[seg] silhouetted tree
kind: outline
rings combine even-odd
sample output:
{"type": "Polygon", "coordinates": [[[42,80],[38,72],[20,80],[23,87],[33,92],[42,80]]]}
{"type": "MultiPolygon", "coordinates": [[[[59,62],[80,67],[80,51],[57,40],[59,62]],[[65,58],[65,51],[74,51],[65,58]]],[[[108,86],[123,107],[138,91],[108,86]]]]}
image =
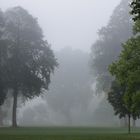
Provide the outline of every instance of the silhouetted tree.
{"type": "Polygon", "coordinates": [[[3,66],[1,67],[4,69],[4,73],[2,73],[4,76],[8,89],[11,89],[13,97],[13,110],[12,121],[13,127],[17,127],[16,116],[16,111],[17,107],[18,95],[22,95],[26,98],[31,99],[35,96],[39,96],[43,91],[48,89],[48,86],[50,82],[50,76],[54,69],[57,65],[57,63],[53,53],[48,44],[43,38],[43,34],[41,29],[38,24],[37,20],[33,17],[24,9],[20,7],[16,7],[11,9],[10,9],[5,12],[5,27],[4,31],[3,38],[7,39],[9,43],[7,47],[7,57],[5,62],[3,66]]]}
{"type": "Polygon", "coordinates": [[[132,24],[129,13],[129,8],[128,4],[129,0],[122,0],[120,4],[116,7],[113,13],[107,26],[100,29],[98,33],[98,40],[94,43],[92,47],[91,60],[93,74],[97,80],[97,91],[100,92],[103,90],[107,92],[108,92],[112,81],[112,77],[110,75],[108,71],[108,65],[112,63],[115,60],[117,60],[121,50],[121,43],[125,42],[132,34],[132,24]]]}

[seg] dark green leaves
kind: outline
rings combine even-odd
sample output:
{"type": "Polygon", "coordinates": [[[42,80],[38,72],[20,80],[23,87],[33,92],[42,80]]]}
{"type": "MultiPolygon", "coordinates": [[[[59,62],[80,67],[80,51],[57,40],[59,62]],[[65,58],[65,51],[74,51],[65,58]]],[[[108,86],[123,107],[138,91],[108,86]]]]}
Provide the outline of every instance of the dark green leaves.
{"type": "Polygon", "coordinates": [[[134,15],[133,20],[135,21],[140,20],[140,0],[133,0],[130,5],[132,9],[131,12],[132,15],[134,15]]]}

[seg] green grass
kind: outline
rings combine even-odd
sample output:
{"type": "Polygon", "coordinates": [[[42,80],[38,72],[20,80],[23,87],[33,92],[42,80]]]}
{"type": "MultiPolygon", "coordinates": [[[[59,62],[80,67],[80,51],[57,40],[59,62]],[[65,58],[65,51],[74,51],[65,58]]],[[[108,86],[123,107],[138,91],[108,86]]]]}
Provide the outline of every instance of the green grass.
{"type": "Polygon", "coordinates": [[[29,127],[27,128],[22,127],[14,129],[12,128],[0,128],[0,140],[140,140],[140,129],[138,128],[136,128],[132,130],[132,134],[127,134],[127,129],[125,128],[104,128],[78,127],[51,127],[45,128],[40,127],[36,128],[29,127]]]}

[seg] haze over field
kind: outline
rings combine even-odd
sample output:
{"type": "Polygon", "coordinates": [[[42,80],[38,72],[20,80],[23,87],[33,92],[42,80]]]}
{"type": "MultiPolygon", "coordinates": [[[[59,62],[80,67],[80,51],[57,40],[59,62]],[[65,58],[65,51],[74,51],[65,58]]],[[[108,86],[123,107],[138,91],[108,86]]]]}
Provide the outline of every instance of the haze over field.
{"type": "Polygon", "coordinates": [[[0,0],[0,7],[4,10],[10,7],[19,6],[21,6],[27,9],[33,16],[37,17],[40,24],[43,29],[45,36],[45,37],[52,46],[53,49],[58,50],[67,46],[71,46],[73,48],[78,49],[76,48],[81,49],[89,52],[91,46],[96,39],[98,30],[99,29],[107,24],[112,13],[115,7],[119,4],[120,0],[105,0],[101,1],[97,0],[0,0]]]}
{"type": "MultiPolygon", "coordinates": [[[[110,70],[110,65],[118,60],[123,49],[122,44],[126,42],[133,34],[133,25],[132,18],[130,15],[130,8],[129,4],[130,0],[71,0],[0,0],[0,85],[0,125],[12,125],[13,127],[22,126],[102,126],[128,126],[128,111],[126,108],[123,97],[124,92],[124,88],[115,84],[114,77],[110,70]]],[[[137,113],[133,116],[133,124],[135,127],[135,116],[137,113]]],[[[139,28],[134,29],[138,30],[139,28]]]]}

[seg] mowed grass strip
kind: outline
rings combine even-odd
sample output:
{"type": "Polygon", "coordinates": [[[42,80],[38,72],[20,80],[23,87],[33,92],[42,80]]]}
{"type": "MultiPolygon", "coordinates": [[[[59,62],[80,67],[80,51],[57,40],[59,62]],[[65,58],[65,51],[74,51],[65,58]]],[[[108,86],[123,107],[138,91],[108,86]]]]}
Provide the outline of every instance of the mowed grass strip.
{"type": "Polygon", "coordinates": [[[140,140],[140,136],[138,136],[132,135],[134,136],[126,135],[118,135],[120,134],[114,135],[108,135],[103,134],[99,135],[94,135],[90,136],[92,135],[88,136],[89,135],[80,136],[76,135],[78,136],[67,135],[69,136],[64,135],[66,136],[62,135],[63,136],[59,135],[58,136],[56,135],[52,136],[42,135],[0,135],[0,140],[140,140]]]}
{"type": "Polygon", "coordinates": [[[43,128],[39,127],[41,128],[15,128],[17,129],[9,128],[0,128],[0,140],[140,140],[140,134],[138,133],[140,129],[139,128],[131,130],[133,131],[133,134],[127,134],[127,129],[125,128],[92,128],[70,127],[57,127],[43,128]]]}

